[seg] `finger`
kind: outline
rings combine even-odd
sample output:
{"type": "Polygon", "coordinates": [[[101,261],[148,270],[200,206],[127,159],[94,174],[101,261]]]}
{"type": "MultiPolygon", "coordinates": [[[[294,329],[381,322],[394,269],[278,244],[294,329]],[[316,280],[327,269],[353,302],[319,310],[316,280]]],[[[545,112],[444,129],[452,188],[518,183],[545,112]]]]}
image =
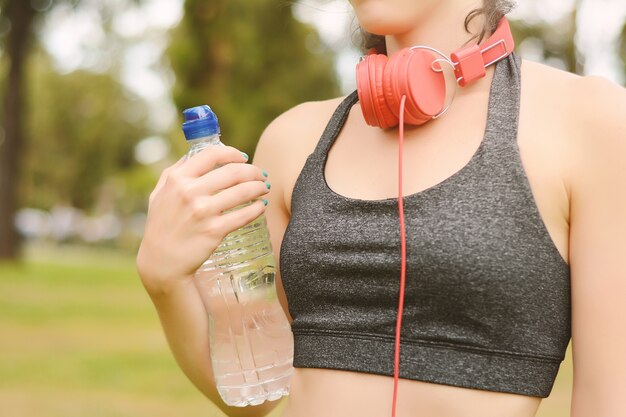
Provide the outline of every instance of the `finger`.
{"type": "Polygon", "coordinates": [[[223,234],[225,235],[250,223],[264,213],[266,206],[262,200],[257,200],[246,206],[234,211],[223,214],[214,219],[214,221],[219,222],[219,228],[221,228],[223,234]]]}
{"type": "Polygon", "coordinates": [[[243,204],[246,204],[263,196],[269,192],[269,188],[265,182],[257,181],[250,181],[241,183],[223,190],[211,197],[210,207],[213,214],[218,214],[224,211],[232,209],[243,204]]]}
{"type": "Polygon", "coordinates": [[[188,156],[187,155],[183,155],[181,158],[168,168],[174,169],[179,166],[183,164],[188,158],[188,156]]]}
{"type": "Polygon", "coordinates": [[[229,163],[244,163],[248,160],[243,153],[235,148],[229,146],[209,145],[199,153],[190,158],[182,165],[176,169],[184,175],[189,176],[198,177],[217,168],[218,166],[225,165],[229,163]]]}
{"type": "Polygon", "coordinates": [[[211,195],[241,183],[252,181],[260,181],[265,183],[266,179],[262,170],[255,166],[250,164],[234,163],[229,163],[203,175],[193,182],[193,193],[197,195],[211,195]]]}
{"type": "Polygon", "coordinates": [[[184,163],[188,156],[185,155],[176,162],[170,166],[163,170],[151,195],[157,194],[163,187],[167,180],[167,178],[171,172],[184,163]]]}

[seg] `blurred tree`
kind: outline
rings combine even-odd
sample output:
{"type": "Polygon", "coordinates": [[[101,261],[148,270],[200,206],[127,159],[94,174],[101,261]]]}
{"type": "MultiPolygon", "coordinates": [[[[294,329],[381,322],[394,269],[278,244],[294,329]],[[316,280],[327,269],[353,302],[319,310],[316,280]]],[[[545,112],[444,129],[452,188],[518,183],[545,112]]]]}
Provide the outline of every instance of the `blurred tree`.
{"type": "Polygon", "coordinates": [[[624,77],[626,80],[626,23],[624,23],[624,27],[622,29],[622,33],[620,34],[619,51],[619,55],[622,61],[622,72],[624,73],[624,77]]]}
{"type": "MultiPolygon", "coordinates": [[[[584,0],[575,0],[572,4],[571,12],[560,21],[555,23],[540,21],[529,25],[522,21],[511,21],[517,45],[523,47],[525,42],[534,44],[532,48],[540,47],[542,59],[550,64],[556,64],[562,66],[565,70],[579,74],[585,74],[585,54],[577,48],[575,40],[579,15],[584,0]]],[[[621,70],[626,79],[626,24],[624,24],[617,40],[617,51],[621,64],[621,70]]]]}
{"type": "Polygon", "coordinates": [[[2,103],[3,114],[2,118],[4,130],[0,139],[0,259],[14,259],[18,256],[19,242],[19,237],[13,225],[13,220],[17,205],[17,192],[19,163],[23,140],[22,111],[23,68],[30,40],[32,22],[36,12],[29,1],[21,0],[1,0],[0,4],[1,16],[1,24],[8,28],[8,33],[4,46],[4,53],[9,61],[2,103]]]}
{"type": "Polygon", "coordinates": [[[302,101],[330,98],[339,94],[332,53],[323,46],[314,28],[298,21],[292,15],[292,2],[269,0],[186,0],[184,6],[184,18],[175,33],[169,49],[171,64],[176,76],[174,99],[179,110],[206,103],[210,105],[218,115],[225,142],[252,155],[259,136],[266,125],[280,113],[302,101]]]}
{"type": "MultiPolygon", "coordinates": [[[[19,256],[20,240],[13,223],[14,216],[19,202],[18,198],[23,148],[28,142],[24,133],[24,119],[25,109],[30,108],[24,104],[25,65],[32,43],[36,20],[60,5],[68,5],[75,7],[87,3],[105,17],[102,22],[105,27],[110,20],[111,13],[122,4],[107,5],[94,0],[0,0],[0,35],[0,40],[3,51],[2,59],[8,61],[3,92],[1,120],[4,128],[0,132],[0,259],[15,259],[19,256]]],[[[142,0],[126,0],[130,3],[137,3],[142,0]]]]}
{"type": "Polygon", "coordinates": [[[62,75],[54,71],[49,57],[39,48],[29,61],[27,82],[29,101],[37,104],[30,106],[27,116],[27,130],[29,141],[25,150],[20,185],[20,201],[30,207],[49,209],[59,202],[86,210],[91,209],[96,201],[99,189],[107,177],[114,175],[121,176],[135,168],[134,148],[138,141],[149,134],[146,125],[148,110],[145,103],[127,92],[111,74],[105,73],[100,74],[81,70],[62,75]]]}
{"type": "Polygon", "coordinates": [[[584,70],[584,58],[577,48],[575,42],[575,36],[577,28],[577,9],[573,8],[570,14],[560,21],[555,24],[551,24],[545,21],[539,21],[538,23],[528,24],[522,21],[511,21],[514,38],[516,41],[516,47],[522,45],[526,42],[533,43],[541,48],[542,59],[547,62],[559,61],[565,70],[579,74],[582,74],[584,70]]]}

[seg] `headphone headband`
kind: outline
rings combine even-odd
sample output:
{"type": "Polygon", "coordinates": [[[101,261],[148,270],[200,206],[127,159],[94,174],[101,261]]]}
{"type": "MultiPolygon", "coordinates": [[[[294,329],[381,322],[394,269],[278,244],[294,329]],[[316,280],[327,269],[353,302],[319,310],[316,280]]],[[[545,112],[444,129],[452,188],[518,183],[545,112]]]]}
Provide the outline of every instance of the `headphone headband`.
{"type": "Polygon", "coordinates": [[[487,67],[510,55],[514,48],[514,42],[508,21],[504,16],[499,23],[495,32],[486,40],[480,45],[472,45],[461,49],[451,54],[451,60],[455,67],[455,74],[457,81],[462,87],[486,75],[486,67],[487,67]]]}

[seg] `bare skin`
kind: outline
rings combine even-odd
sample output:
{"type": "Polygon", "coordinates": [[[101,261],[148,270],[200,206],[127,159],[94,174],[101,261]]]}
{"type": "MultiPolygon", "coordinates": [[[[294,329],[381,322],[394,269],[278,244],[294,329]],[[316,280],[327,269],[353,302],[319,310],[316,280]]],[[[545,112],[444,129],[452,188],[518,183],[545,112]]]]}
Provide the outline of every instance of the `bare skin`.
{"type": "MultiPolygon", "coordinates": [[[[538,209],[556,248],[571,268],[572,290],[572,330],[575,374],[571,417],[604,417],[624,415],[622,393],[626,391],[626,356],[622,354],[626,333],[622,320],[626,313],[623,301],[626,291],[626,220],[626,191],[623,185],[626,180],[626,91],[602,79],[580,77],[525,60],[522,65],[522,88],[518,142],[522,160],[538,209]]],[[[266,169],[273,187],[268,195],[259,168],[244,168],[244,160],[230,150],[218,150],[216,156],[205,156],[189,167],[180,164],[165,171],[152,197],[145,237],[137,260],[139,273],[156,306],[172,351],[186,375],[228,415],[240,417],[264,417],[278,402],[242,409],[228,408],[221,403],[213,385],[208,350],[205,313],[191,282],[192,273],[223,234],[265,211],[277,261],[284,232],[290,218],[292,189],[308,155],[312,152],[340,99],[298,105],[275,120],[265,131],[256,150],[254,165],[266,169]],[[215,208],[238,205],[235,197],[246,190],[241,200],[266,195],[270,202],[266,209],[259,202],[236,217],[223,218],[215,208]],[[237,187],[238,192],[214,194],[218,182],[221,187],[237,187]],[[172,218],[188,219],[166,229],[162,225],[172,218]],[[168,199],[177,195],[186,195],[184,203],[176,205],[168,199]],[[214,165],[227,162],[234,167],[227,173],[224,167],[212,171],[214,165]],[[180,253],[168,253],[172,246],[180,248],[180,253]]],[[[487,116],[487,103],[493,71],[490,67],[486,77],[460,91],[447,116],[405,132],[405,161],[412,171],[404,180],[404,194],[418,193],[446,179],[467,163],[482,140],[487,116]]],[[[324,175],[330,187],[339,194],[362,199],[380,199],[396,196],[397,129],[384,130],[367,126],[356,104],[329,154],[324,175]]],[[[433,46],[449,54],[467,40],[461,21],[476,2],[468,0],[392,0],[353,0],[360,23],[371,32],[386,34],[390,54],[406,45],[423,44],[433,46]]],[[[391,414],[392,378],[382,376],[325,369],[295,369],[290,395],[282,417],[378,417],[391,414]]],[[[534,417],[541,398],[406,380],[399,381],[398,416],[443,417],[534,417]]],[[[278,273],[277,290],[286,312],[287,302],[278,273]]]]}

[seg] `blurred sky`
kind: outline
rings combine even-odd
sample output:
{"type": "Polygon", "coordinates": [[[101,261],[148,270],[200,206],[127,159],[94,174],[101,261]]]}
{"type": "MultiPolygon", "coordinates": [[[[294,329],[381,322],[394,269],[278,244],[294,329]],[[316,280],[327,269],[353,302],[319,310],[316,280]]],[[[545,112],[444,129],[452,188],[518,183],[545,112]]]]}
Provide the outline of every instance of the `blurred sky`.
{"type": "Polygon", "coordinates": [[[46,48],[54,58],[57,69],[63,72],[69,72],[81,68],[97,71],[106,71],[116,66],[119,70],[121,80],[127,88],[149,102],[151,109],[151,122],[155,131],[166,131],[176,120],[176,111],[170,99],[170,88],[173,82],[173,75],[163,64],[164,55],[168,42],[168,30],[177,25],[182,17],[182,0],[145,0],[141,7],[135,6],[128,7],[126,0],[107,0],[107,5],[117,10],[111,22],[111,28],[115,36],[124,42],[117,42],[111,36],[105,37],[97,10],[99,0],[84,0],[85,7],[74,9],[66,5],[58,5],[48,14],[41,28],[40,38],[46,48]]]}
{"type": "MultiPolygon", "coordinates": [[[[168,41],[167,31],[178,24],[182,16],[182,0],[145,0],[141,7],[135,6],[129,7],[124,0],[107,0],[108,5],[120,4],[112,22],[112,28],[115,35],[125,42],[115,42],[105,36],[98,21],[99,17],[94,8],[84,7],[77,11],[60,5],[49,14],[41,28],[41,37],[47,50],[51,53],[59,70],[66,73],[79,68],[86,68],[97,71],[105,71],[114,66],[119,68],[122,82],[133,92],[150,102],[154,131],[166,131],[176,120],[176,112],[169,95],[174,75],[163,65],[163,57],[168,41]]],[[[620,72],[615,41],[626,19],[626,0],[580,0],[577,45],[587,58],[585,72],[589,74],[602,75],[620,84],[624,84],[624,75],[620,72]]],[[[317,27],[325,44],[329,47],[338,51],[337,68],[342,84],[342,90],[347,93],[355,88],[354,69],[360,54],[351,46],[350,35],[353,20],[348,0],[300,0],[294,9],[296,17],[317,27]]],[[[520,0],[517,8],[510,16],[532,22],[543,20],[554,24],[570,10],[575,0],[520,0]]],[[[527,45],[519,51],[526,58],[538,60],[536,48],[527,45]]],[[[85,0],[87,6],[91,2],[96,8],[99,0],[85,0]]],[[[558,61],[549,63],[558,66],[558,61]]]]}

